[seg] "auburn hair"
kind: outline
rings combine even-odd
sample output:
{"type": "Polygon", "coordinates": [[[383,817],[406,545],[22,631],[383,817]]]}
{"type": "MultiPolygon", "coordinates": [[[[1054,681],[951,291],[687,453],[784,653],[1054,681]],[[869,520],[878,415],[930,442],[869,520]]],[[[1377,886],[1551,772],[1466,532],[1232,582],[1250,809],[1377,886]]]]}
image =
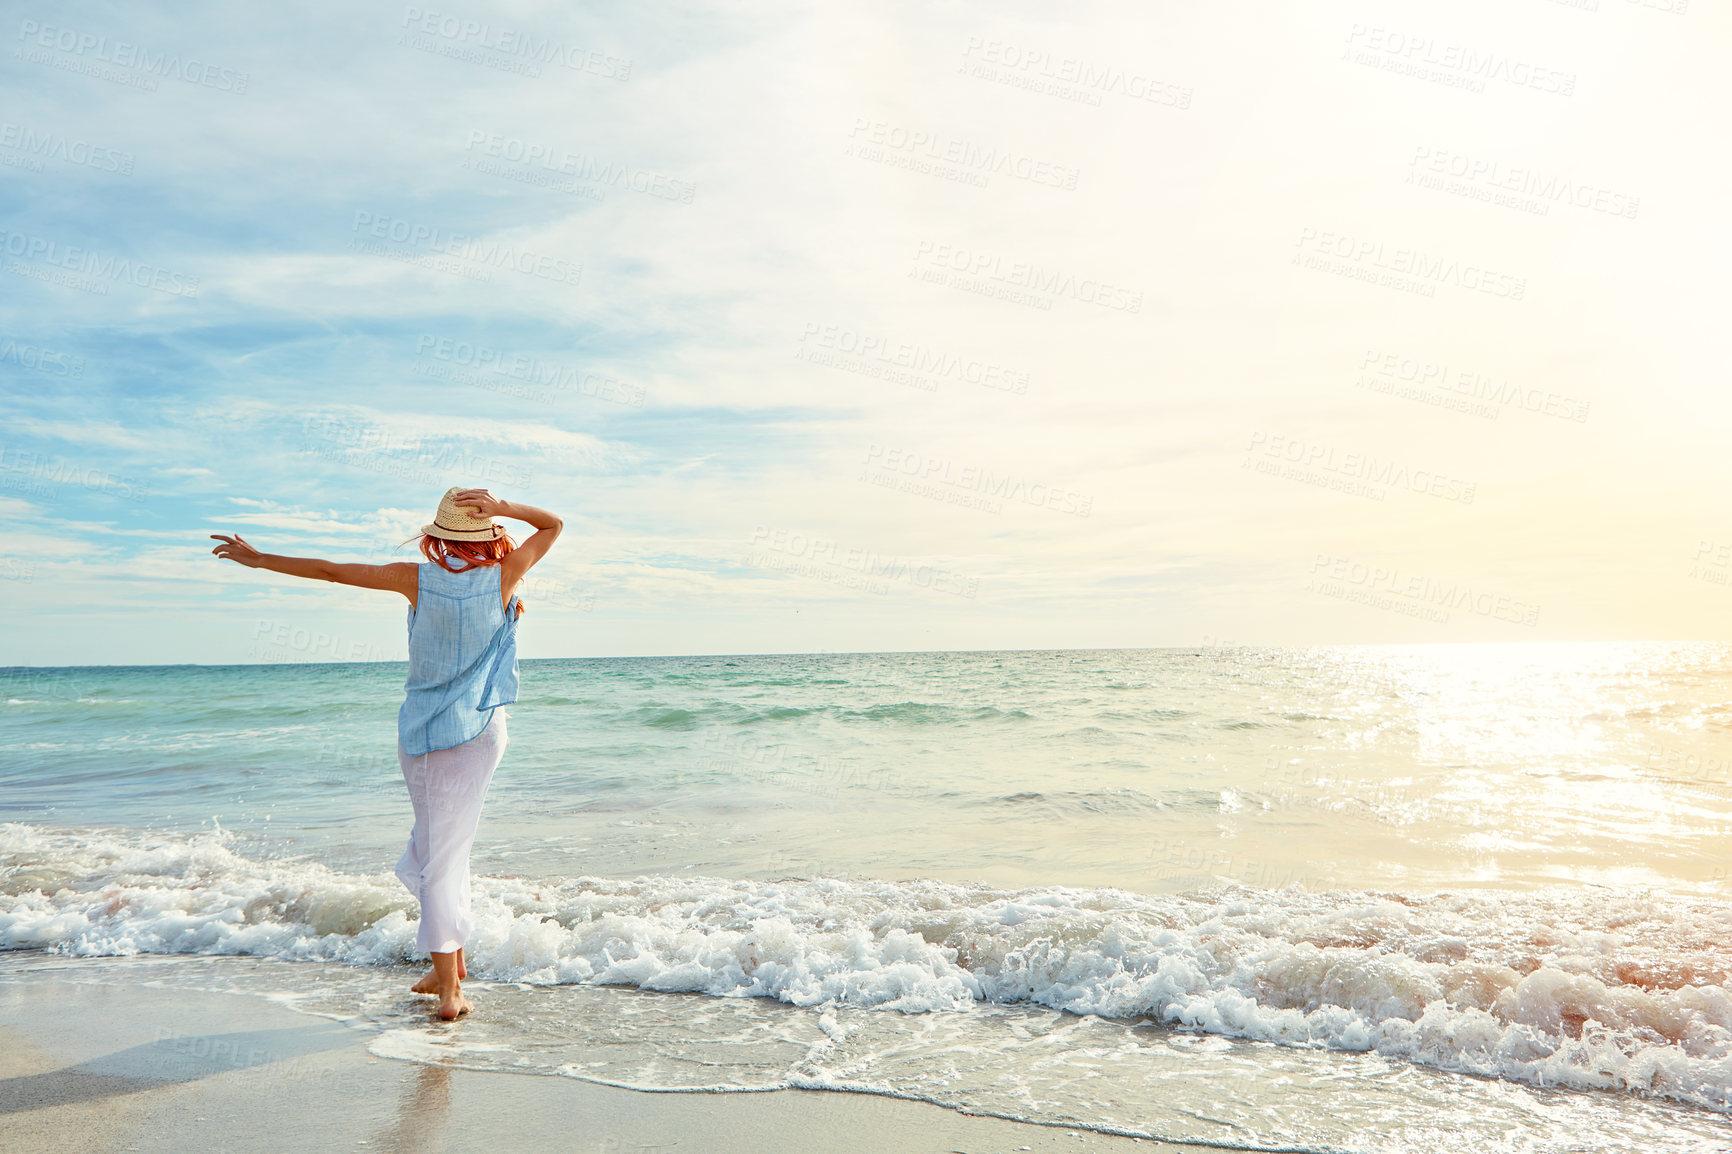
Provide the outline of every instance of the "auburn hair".
{"type": "Polygon", "coordinates": [[[498,565],[516,546],[507,534],[490,541],[452,541],[422,533],[418,546],[425,557],[450,572],[460,572],[446,562],[455,557],[467,567],[498,565]]]}

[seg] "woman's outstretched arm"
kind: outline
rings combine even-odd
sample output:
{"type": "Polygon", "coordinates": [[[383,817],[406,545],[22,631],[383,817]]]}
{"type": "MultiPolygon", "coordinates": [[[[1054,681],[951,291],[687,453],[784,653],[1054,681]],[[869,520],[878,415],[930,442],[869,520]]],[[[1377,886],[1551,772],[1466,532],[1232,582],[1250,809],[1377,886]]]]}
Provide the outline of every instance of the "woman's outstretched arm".
{"type": "Polygon", "coordinates": [[[321,559],[261,553],[237,535],[210,534],[211,538],[223,542],[211,551],[218,557],[231,560],[250,568],[261,568],[295,577],[327,581],[359,587],[393,590],[403,594],[413,603],[417,590],[417,565],[407,562],[373,565],[333,562],[321,559]]]}

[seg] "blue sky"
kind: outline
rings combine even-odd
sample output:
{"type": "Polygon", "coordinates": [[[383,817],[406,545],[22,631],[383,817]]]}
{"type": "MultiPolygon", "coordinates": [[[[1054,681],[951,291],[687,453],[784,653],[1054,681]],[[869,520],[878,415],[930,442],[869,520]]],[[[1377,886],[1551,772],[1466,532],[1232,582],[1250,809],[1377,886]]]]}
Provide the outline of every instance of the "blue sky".
{"type": "Polygon", "coordinates": [[[1728,16],[1711,6],[1485,2],[1461,4],[851,5],[309,5],[27,4],[9,16],[0,148],[0,387],[0,512],[13,526],[0,553],[8,620],[0,664],[212,662],[402,656],[401,608],[387,594],[293,582],[211,559],[207,533],[237,531],[268,552],[388,561],[452,483],[557,509],[568,531],[527,592],[525,655],[1725,637],[1732,554],[1727,508],[1724,68],[1728,16]]]}

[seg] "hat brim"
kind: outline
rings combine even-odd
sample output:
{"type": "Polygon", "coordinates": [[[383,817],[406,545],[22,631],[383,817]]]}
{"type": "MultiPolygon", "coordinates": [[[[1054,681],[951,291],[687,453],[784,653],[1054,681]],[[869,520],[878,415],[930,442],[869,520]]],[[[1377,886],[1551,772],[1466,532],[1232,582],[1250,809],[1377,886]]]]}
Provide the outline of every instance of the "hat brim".
{"type": "Polygon", "coordinates": [[[422,530],[423,534],[441,539],[459,541],[491,541],[504,536],[504,527],[497,524],[483,530],[450,530],[431,523],[423,526],[422,530]]]}

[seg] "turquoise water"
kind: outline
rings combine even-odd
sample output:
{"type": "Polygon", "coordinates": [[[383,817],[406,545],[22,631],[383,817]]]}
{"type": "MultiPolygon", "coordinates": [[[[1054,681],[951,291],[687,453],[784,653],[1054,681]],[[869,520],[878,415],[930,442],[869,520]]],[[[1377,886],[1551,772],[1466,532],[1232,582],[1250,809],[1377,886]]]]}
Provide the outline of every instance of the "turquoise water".
{"type": "Polygon", "coordinates": [[[1732,1105],[1732,902],[1728,901],[1732,806],[1732,646],[1656,644],[862,654],[529,661],[474,853],[478,928],[470,967],[496,1009],[451,1029],[423,1022],[393,968],[409,962],[415,903],[389,873],[410,826],[394,745],[403,664],[121,667],[0,670],[0,942],[18,951],[159,958],[175,972],[213,982],[211,954],[306,961],[269,970],[277,992],[333,1014],[331,990],[374,1007],[380,1052],[667,1088],[687,1076],[668,1052],[681,1028],[620,990],[712,994],[704,1089],[806,1085],[897,1093],[1023,1117],[1141,1133],[1311,1148],[1416,1149],[1413,1125],[1497,1145],[1531,1133],[1682,1149],[1719,1129],[1732,1105]],[[1261,1099],[1174,1114],[1161,1095],[1212,1063],[1248,1063],[1270,1074],[1261,1099]],[[628,1015],[645,1033],[605,1071],[576,1058],[597,1013],[628,1015]],[[1294,1097],[1294,1085],[1352,1087],[1378,1108],[1358,1116],[1322,1090],[1294,1097]],[[1412,1114],[1401,1145],[1382,1120],[1412,1114]]]}

